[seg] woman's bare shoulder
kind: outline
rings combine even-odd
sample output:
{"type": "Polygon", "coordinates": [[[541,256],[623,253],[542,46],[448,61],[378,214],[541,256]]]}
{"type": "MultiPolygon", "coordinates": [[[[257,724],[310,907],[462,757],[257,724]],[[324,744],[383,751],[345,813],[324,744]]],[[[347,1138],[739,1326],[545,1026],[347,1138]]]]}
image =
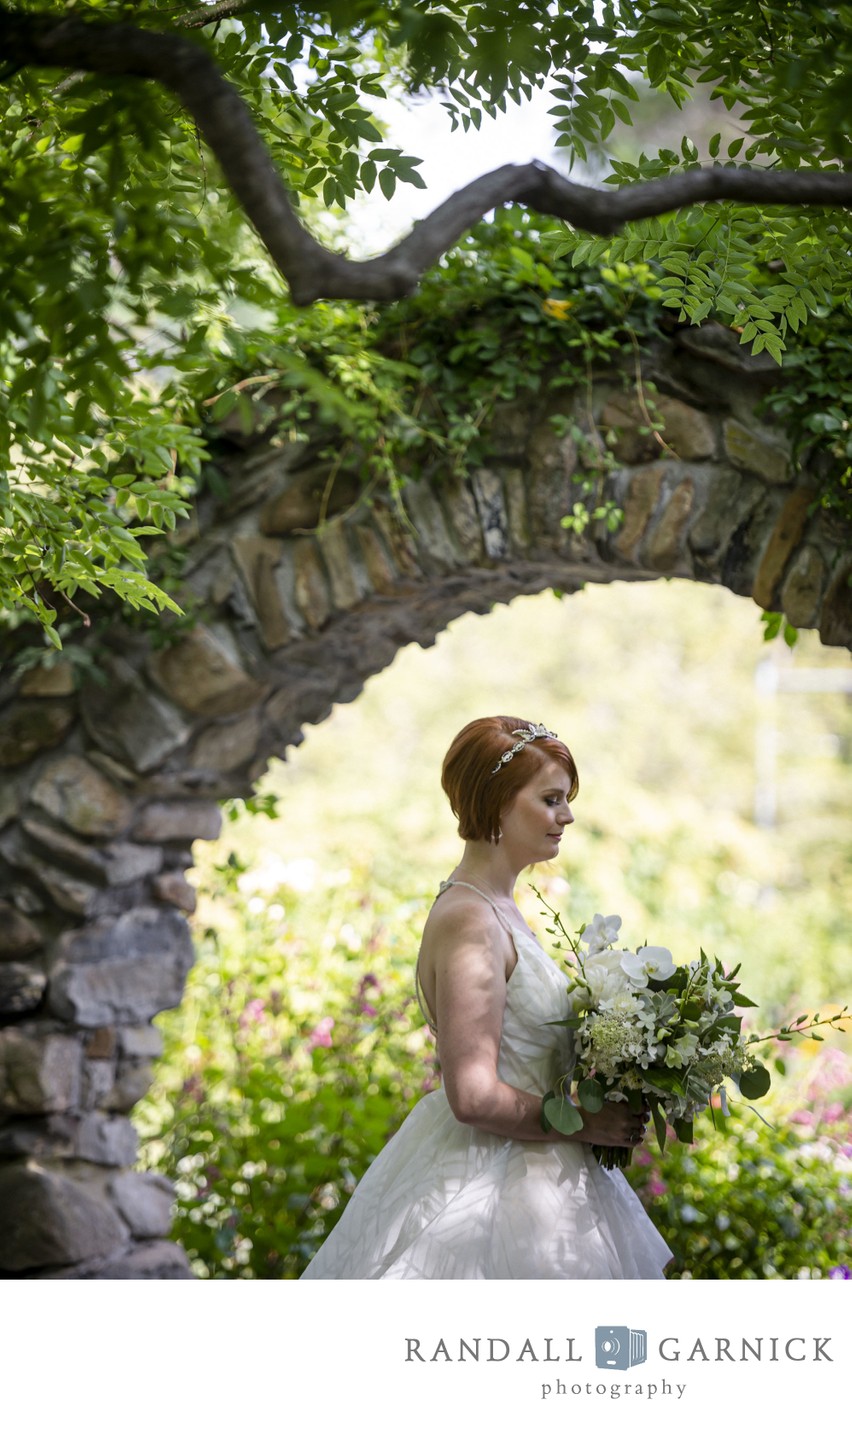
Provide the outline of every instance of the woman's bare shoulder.
{"type": "Polygon", "coordinates": [[[425,928],[431,927],[437,931],[462,925],[466,928],[470,926],[490,927],[492,923],[500,926],[497,916],[490,902],[478,893],[459,885],[453,885],[439,893],[427,917],[425,928]]]}
{"type": "Polygon", "coordinates": [[[472,891],[457,886],[440,894],[429,913],[424,928],[421,946],[421,959],[428,958],[437,953],[446,954],[463,947],[480,946],[502,954],[510,940],[505,927],[488,901],[472,891]]]}

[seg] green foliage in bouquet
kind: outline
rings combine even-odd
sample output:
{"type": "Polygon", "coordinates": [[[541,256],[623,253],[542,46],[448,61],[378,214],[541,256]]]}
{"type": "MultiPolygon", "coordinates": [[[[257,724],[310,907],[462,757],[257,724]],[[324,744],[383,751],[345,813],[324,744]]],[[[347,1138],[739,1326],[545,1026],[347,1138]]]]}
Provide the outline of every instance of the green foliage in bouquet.
{"type": "Polygon", "coordinates": [[[722,1129],[704,1125],[700,1141],[691,1147],[675,1142],[662,1151],[654,1141],[638,1151],[626,1175],[675,1255],[666,1272],[668,1278],[724,1279],[831,1278],[852,1277],[852,1125],[849,1108],[852,1091],[852,1068],[847,1057],[835,1050],[826,1050],[824,1059],[812,1065],[812,1053],[800,1057],[800,1068],[805,1077],[792,1087],[788,1081],[771,1104],[763,1108],[769,1121],[760,1121],[747,1104],[737,1104],[722,1129]],[[800,1105],[791,1107],[798,1086],[800,1105]]]}

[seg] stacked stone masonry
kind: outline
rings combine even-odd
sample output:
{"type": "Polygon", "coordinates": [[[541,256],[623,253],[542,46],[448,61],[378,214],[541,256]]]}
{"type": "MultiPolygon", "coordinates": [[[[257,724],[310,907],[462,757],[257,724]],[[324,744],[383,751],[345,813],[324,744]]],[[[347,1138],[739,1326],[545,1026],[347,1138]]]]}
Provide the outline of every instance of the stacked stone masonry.
{"type": "Polygon", "coordinates": [[[766,370],[709,325],[644,356],[645,379],[656,383],[656,437],[629,378],[615,373],[596,383],[591,412],[614,461],[603,495],[625,510],[615,533],[594,522],[579,536],[559,523],[581,497],[576,445],[555,416],[589,424],[587,396],[541,392],[540,403],[500,407],[488,432],[489,459],[466,483],[435,474],[404,486],[404,517],[387,501],[362,499],[355,476],[341,471],[332,486],[318,446],[280,444],[270,432],[224,431],[215,457],[227,498],[205,498],[173,543],[184,560],[179,598],[196,622],[176,625],[164,644],[111,618],[82,640],[92,664],[73,666],[67,658],[21,672],[15,658],[33,634],[17,630],[0,649],[0,1247],[0,1276],[118,1279],[189,1278],[186,1256],[169,1239],[171,1189],[160,1177],[133,1170],[138,1143],[129,1114],[148,1086],[161,1041],[151,1019],[179,1002],[193,954],[189,921],[195,895],[185,877],[194,841],[219,834],[221,798],[248,794],[270,758],[299,743],[303,724],[319,722],[412,641],[427,647],[453,618],[553,586],[568,595],[585,583],[681,576],[728,587],[840,646],[852,643],[851,539],[814,506],[814,479],[793,467],[786,438],[755,416],[768,381],[766,370]]]}

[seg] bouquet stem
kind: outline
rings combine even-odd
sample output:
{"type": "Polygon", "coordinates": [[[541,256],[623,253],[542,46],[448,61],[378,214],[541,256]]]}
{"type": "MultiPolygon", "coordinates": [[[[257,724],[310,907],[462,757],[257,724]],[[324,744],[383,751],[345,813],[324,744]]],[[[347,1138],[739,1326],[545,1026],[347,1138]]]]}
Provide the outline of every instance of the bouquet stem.
{"type": "Polygon", "coordinates": [[[632,1159],[632,1148],[605,1146],[593,1144],[592,1150],[599,1164],[609,1171],[615,1168],[624,1169],[629,1165],[632,1159]]]}

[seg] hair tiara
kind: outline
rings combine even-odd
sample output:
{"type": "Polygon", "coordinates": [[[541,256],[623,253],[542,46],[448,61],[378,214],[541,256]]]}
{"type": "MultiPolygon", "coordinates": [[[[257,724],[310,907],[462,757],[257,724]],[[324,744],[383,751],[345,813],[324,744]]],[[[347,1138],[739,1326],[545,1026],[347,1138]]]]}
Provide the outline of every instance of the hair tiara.
{"type": "Polygon", "coordinates": [[[519,740],[509,749],[503,753],[495,768],[491,770],[491,776],[500,772],[503,766],[509,762],[530,743],[545,738],[555,739],[559,736],[541,724],[533,724],[528,728],[524,729],[512,730],[512,736],[519,740]]]}

